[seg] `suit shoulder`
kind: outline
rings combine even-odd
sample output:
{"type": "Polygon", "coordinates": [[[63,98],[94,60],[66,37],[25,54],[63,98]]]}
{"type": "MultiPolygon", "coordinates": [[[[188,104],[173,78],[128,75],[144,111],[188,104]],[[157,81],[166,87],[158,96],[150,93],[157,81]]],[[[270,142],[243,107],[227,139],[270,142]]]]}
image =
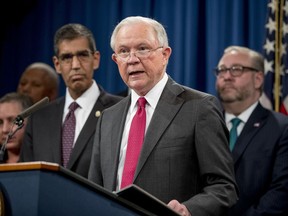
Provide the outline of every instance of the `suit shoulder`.
{"type": "Polygon", "coordinates": [[[162,95],[170,100],[172,96],[173,97],[177,98],[186,102],[191,102],[204,105],[206,103],[212,104],[216,104],[219,108],[221,107],[219,101],[215,96],[208,93],[197,90],[184,85],[182,85],[176,82],[171,78],[169,78],[167,83],[163,91],[162,95]]]}
{"type": "Polygon", "coordinates": [[[128,106],[126,105],[130,103],[128,101],[131,99],[128,97],[122,97],[122,99],[116,103],[115,103],[111,106],[105,109],[105,113],[110,112],[110,113],[113,112],[111,113],[118,112],[120,109],[120,112],[123,112],[125,107],[128,106]]]}
{"type": "Polygon", "coordinates": [[[202,98],[214,98],[215,96],[211,94],[201,91],[185,86],[182,87],[187,91],[187,93],[191,95],[192,96],[202,98]]]}
{"type": "Polygon", "coordinates": [[[182,85],[173,80],[170,76],[164,89],[163,93],[169,95],[174,95],[177,97],[181,97],[185,99],[197,99],[212,98],[216,98],[216,97],[208,93],[197,90],[184,85],[182,85]]]}
{"type": "Polygon", "coordinates": [[[182,86],[184,90],[182,93],[182,97],[185,97],[186,100],[191,100],[195,101],[196,100],[200,102],[201,100],[204,103],[209,103],[211,102],[217,104],[217,105],[219,108],[221,107],[220,102],[217,97],[211,94],[204,92],[191,88],[190,88],[186,86],[182,86]]]}
{"type": "Polygon", "coordinates": [[[124,97],[116,95],[103,91],[102,91],[100,96],[99,97],[97,101],[99,100],[104,107],[106,107],[106,108],[111,106],[117,103],[123,99],[124,97]]]}

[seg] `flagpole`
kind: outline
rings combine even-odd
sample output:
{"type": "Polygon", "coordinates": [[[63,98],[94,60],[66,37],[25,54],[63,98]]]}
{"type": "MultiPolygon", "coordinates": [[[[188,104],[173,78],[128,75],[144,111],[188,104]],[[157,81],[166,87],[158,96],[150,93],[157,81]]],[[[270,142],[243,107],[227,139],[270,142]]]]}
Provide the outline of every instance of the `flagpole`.
{"type": "Polygon", "coordinates": [[[275,72],[274,91],[274,110],[277,112],[279,112],[280,102],[280,80],[281,60],[281,55],[282,49],[281,51],[282,44],[281,37],[282,39],[282,35],[283,15],[283,11],[282,9],[284,4],[283,1],[285,0],[280,0],[280,5],[278,0],[277,2],[276,0],[275,15],[276,26],[275,39],[275,47],[276,45],[275,52],[275,72]]]}

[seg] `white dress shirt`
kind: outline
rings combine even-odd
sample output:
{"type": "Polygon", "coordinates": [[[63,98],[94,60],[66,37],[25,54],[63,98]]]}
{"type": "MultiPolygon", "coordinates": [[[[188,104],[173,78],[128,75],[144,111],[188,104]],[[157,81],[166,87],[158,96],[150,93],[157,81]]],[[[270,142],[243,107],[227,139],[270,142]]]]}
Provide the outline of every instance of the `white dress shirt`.
{"type": "MultiPolygon", "coordinates": [[[[125,160],[128,141],[129,132],[131,123],[134,116],[137,111],[137,102],[140,96],[136,94],[135,90],[131,90],[131,104],[127,114],[126,120],[125,124],[121,143],[121,147],[119,161],[118,169],[117,182],[117,190],[121,189],[120,188],[125,160]]],[[[163,77],[145,96],[146,101],[147,101],[145,109],[146,111],[146,122],[145,135],[149,125],[156,107],[160,97],[166,84],[168,80],[168,75],[165,73],[163,77]]]]}
{"type": "MultiPolygon", "coordinates": [[[[93,79],[93,83],[90,88],[85,91],[80,97],[76,99],[76,101],[79,106],[79,108],[75,110],[76,125],[75,132],[73,147],[81,131],[97,100],[100,94],[100,91],[95,81],[93,79]]],[[[66,88],[66,93],[64,109],[62,124],[63,123],[67,114],[69,111],[69,105],[74,101],[70,94],[68,90],[68,88],[66,88]]]]}
{"type": "Polygon", "coordinates": [[[239,115],[238,116],[232,115],[234,114],[226,113],[225,111],[225,120],[227,127],[229,131],[231,130],[232,126],[231,120],[237,117],[237,119],[238,117],[241,121],[238,127],[237,128],[237,132],[238,136],[239,136],[243,129],[250,116],[258,104],[259,103],[258,101],[253,104],[247,109],[239,115]]]}

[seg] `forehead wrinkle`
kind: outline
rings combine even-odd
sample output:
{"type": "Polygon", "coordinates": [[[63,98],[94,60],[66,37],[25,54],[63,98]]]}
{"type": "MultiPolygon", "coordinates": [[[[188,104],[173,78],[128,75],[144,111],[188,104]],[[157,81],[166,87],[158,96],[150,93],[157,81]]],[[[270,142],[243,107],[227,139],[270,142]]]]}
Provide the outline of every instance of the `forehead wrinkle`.
{"type": "Polygon", "coordinates": [[[140,44],[149,45],[153,44],[157,44],[157,38],[153,30],[150,26],[144,25],[137,26],[140,24],[131,24],[131,25],[121,28],[117,34],[116,39],[118,45],[116,44],[117,47],[127,47],[126,43],[127,44],[133,45],[131,47],[135,46],[139,46],[140,44]],[[135,28],[139,30],[137,32],[135,28]]]}

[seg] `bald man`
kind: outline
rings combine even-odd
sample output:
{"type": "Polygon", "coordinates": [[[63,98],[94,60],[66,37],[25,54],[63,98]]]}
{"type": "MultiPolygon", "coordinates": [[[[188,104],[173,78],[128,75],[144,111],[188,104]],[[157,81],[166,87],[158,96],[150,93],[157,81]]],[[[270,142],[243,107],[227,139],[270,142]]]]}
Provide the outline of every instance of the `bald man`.
{"type": "Polygon", "coordinates": [[[23,94],[30,96],[33,102],[34,103],[39,102],[38,101],[47,96],[49,99],[51,101],[57,98],[58,94],[59,84],[59,79],[58,75],[54,69],[50,66],[47,64],[39,62],[37,62],[28,66],[23,73],[19,81],[18,87],[17,88],[17,92],[23,94]]]}

